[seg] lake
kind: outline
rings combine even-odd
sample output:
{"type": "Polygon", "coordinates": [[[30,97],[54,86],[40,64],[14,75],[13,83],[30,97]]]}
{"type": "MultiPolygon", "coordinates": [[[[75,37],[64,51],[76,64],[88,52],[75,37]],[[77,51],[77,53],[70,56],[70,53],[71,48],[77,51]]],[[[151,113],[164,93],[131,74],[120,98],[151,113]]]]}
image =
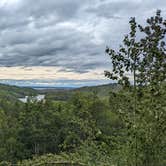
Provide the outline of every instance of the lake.
{"type": "Polygon", "coordinates": [[[45,95],[42,95],[40,94],[36,96],[25,96],[24,98],[19,98],[20,101],[24,103],[27,103],[29,97],[33,100],[38,101],[38,102],[44,100],[45,99],[45,95]]]}

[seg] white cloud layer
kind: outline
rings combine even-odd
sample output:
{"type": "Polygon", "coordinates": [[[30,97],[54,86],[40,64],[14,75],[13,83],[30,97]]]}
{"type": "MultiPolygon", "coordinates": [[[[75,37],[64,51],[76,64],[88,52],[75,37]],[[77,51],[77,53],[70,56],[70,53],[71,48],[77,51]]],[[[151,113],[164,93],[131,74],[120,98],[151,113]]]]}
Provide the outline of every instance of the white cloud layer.
{"type": "Polygon", "coordinates": [[[104,79],[103,72],[103,70],[99,69],[101,70],[94,69],[96,70],[89,70],[89,72],[83,73],[77,73],[73,71],[69,70],[63,70],[62,68],[58,67],[44,67],[40,66],[36,67],[25,67],[21,66],[23,67],[0,67],[0,76],[1,80],[7,80],[11,79],[16,80],[22,80],[20,79],[27,80],[38,80],[36,79],[45,80],[62,80],[64,79],[69,80],[73,79],[74,80],[91,80],[100,79],[104,79]]]}

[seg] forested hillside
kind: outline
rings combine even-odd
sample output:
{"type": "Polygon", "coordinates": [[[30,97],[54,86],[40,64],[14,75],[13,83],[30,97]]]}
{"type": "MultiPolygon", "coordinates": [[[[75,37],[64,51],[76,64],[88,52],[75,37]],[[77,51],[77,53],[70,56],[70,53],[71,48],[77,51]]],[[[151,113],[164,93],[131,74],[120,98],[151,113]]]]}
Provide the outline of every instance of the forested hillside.
{"type": "MultiPolygon", "coordinates": [[[[106,151],[98,148],[98,147],[107,146],[104,142],[102,146],[98,141],[103,139],[109,141],[109,136],[112,130],[109,123],[110,121],[114,127],[121,125],[121,123],[118,118],[114,113],[109,111],[109,106],[108,101],[104,101],[99,99],[95,94],[91,94],[77,93],[67,102],[52,101],[46,100],[46,102],[29,102],[25,104],[20,102],[14,104],[11,102],[6,102],[6,104],[0,112],[1,120],[0,126],[1,128],[1,132],[0,157],[1,161],[6,161],[15,162],[19,160],[30,158],[35,155],[41,155],[49,153],[55,153],[61,156],[54,156],[54,161],[60,162],[61,161],[74,161],[88,163],[88,159],[95,147],[95,151],[96,155],[100,155],[99,158],[106,151]],[[85,153],[85,159],[82,160],[81,157],[82,153],[85,153]],[[101,133],[109,133],[103,137],[101,133]],[[73,154],[73,159],[69,156],[73,154]],[[88,144],[89,149],[86,150],[88,144]],[[76,157],[80,155],[80,159],[76,157]]],[[[92,162],[95,162],[92,154],[91,158],[92,162]]],[[[25,161],[27,164],[32,162],[25,161]]],[[[5,103],[0,103],[2,106],[5,103]]],[[[40,158],[35,160],[40,161],[40,158]]],[[[48,157],[44,157],[45,160],[48,157]]],[[[98,162],[103,162],[101,161],[95,161],[98,162]]]]}
{"type": "Polygon", "coordinates": [[[110,89],[112,91],[117,91],[121,89],[121,86],[117,84],[113,83],[111,84],[102,85],[94,86],[90,86],[78,88],[68,89],[47,89],[37,91],[40,93],[46,94],[47,99],[51,100],[55,100],[64,101],[71,99],[71,98],[74,94],[81,93],[87,94],[91,93],[95,93],[98,97],[103,98],[108,98],[109,96],[110,89]]]}
{"type": "Polygon", "coordinates": [[[5,98],[3,97],[10,98],[18,98],[26,96],[30,96],[38,94],[37,93],[37,91],[31,88],[21,88],[16,86],[12,86],[3,84],[0,84],[0,98],[5,98]]]}

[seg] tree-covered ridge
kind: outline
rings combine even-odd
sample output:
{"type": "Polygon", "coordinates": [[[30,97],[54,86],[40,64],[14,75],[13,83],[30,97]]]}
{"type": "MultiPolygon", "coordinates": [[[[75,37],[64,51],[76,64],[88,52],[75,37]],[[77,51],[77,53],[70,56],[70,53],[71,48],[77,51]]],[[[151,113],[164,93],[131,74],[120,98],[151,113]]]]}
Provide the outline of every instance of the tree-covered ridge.
{"type": "Polygon", "coordinates": [[[0,96],[1,98],[6,97],[13,98],[11,97],[16,98],[18,98],[26,96],[36,95],[37,93],[37,91],[33,89],[29,88],[21,88],[16,86],[12,86],[3,84],[0,84],[0,96]]]}
{"type": "Polygon", "coordinates": [[[118,84],[112,83],[110,84],[101,85],[95,86],[88,86],[79,88],[67,89],[47,89],[41,90],[38,92],[45,94],[46,94],[46,98],[50,100],[56,100],[65,101],[71,99],[74,94],[81,93],[87,94],[90,93],[96,93],[98,97],[107,98],[109,97],[109,93],[111,89],[113,91],[117,91],[121,88],[120,87],[118,84]]]}

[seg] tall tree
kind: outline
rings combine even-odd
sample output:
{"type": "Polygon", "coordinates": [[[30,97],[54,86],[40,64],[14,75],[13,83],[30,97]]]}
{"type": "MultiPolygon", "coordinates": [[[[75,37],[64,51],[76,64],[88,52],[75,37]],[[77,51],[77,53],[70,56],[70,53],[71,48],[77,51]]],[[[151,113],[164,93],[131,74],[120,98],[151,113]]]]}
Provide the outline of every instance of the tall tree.
{"type": "Polygon", "coordinates": [[[166,103],[164,102],[161,104],[160,98],[164,98],[164,92],[161,87],[165,83],[166,75],[166,49],[165,45],[166,21],[162,18],[159,9],[154,17],[147,19],[147,26],[144,27],[136,24],[135,18],[131,18],[130,22],[130,33],[126,35],[123,41],[123,45],[119,49],[118,51],[108,48],[106,48],[106,53],[108,53],[112,61],[113,67],[112,72],[106,71],[105,76],[111,79],[116,80],[125,87],[129,87],[131,94],[134,97],[129,99],[130,101],[132,112],[126,111],[124,107],[119,107],[119,111],[125,110],[124,114],[127,118],[127,123],[129,135],[129,146],[134,154],[134,160],[127,164],[130,165],[146,165],[150,166],[155,165],[163,165],[159,163],[159,156],[157,152],[159,153],[161,146],[159,146],[161,139],[155,138],[154,135],[157,136],[159,133],[164,137],[162,134],[163,128],[166,124],[163,124],[163,117],[165,117],[166,110],[165,109],[166,103]],[[137,39],[137,33],[142,33],[143,34],[141,39],[137,39]],[[157,109],[153,104],[157,105],[157,109]],[[162,126],[162,128],[156,127],[158,126],[162,126]],[[141,125],[144,121],[144,126],[141,125]],[[144,128],[139,128],[141,126],[144,128]]]}

